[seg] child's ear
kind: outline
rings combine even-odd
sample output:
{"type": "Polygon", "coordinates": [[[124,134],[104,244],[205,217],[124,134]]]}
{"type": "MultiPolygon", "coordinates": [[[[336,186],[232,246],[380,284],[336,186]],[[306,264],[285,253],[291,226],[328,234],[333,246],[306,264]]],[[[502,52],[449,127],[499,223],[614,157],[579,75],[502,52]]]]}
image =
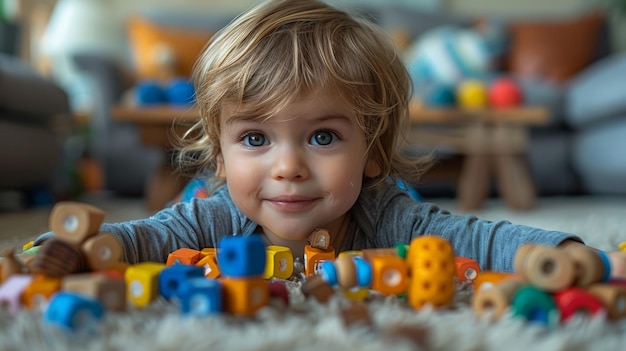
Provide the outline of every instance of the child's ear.
{"type": "Polygon", "coordinates": [[[369,156],[364,169],[364,175],[369,178],[375,178],[379,176],[382,172],[382,170],[378,162],[371,156],[369,156]]]}
{"type": "Polygon", "coordinates": [[[225,168],[224,165],[223,158],[221,154],[218,154],[216,158],[216,170],[215,175],[219,178],[225,178],[226,176],[225,168]]]}

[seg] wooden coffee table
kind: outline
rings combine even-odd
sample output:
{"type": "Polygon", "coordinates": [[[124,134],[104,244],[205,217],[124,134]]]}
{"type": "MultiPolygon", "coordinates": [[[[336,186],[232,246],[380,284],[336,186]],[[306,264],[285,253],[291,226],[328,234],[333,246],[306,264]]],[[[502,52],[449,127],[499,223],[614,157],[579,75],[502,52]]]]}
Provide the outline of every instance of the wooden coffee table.
{"type": "MultiPolygon", "coordinates": [[[[444,147],[464,156],[463,166],[458,178],[457,195],[461,209],[468,210],[480,208],[488,196],[492,180],[496,181],[499,194],[509,208],[521,210],[533,208],[536,198],[536,191],[527,163],[528,127],[535,125],[541,125],[548,122],[548,114],[545,109],[538,107],[522,107],[503,110],[487,109],[464,110],[460,109],[437,109],[420,107],[416,104],[410,108],[411,126],[408,136],[409,144],[417,144],[429,147],[444,147]]],[[[194,108],[159,105],[148,107],[136,107],[119,105],[112,108],[113,119],[134,123],[138,126],[141,140],[144,144],[159,147],[167,151],[171,150],[171,132],[182,133],[187,127],[180,126],[174,127],[175,122],[180,121],[190,124],[198,120],[199,112],[194,108]]],[[[187,180],[176,177],[168,158],[165,166],[153,176],[146,190],[147,205],[150,210],[159,210],[182,189],[187,180]]]]}

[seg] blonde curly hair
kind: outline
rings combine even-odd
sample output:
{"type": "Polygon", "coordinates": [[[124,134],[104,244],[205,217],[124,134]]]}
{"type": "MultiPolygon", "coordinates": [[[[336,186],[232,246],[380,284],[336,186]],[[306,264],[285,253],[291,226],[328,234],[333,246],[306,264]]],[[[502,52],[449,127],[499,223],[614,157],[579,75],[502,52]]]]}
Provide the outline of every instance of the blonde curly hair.
{"type": "Polygon", "coordinates": [[[202,119],[179,139],[176,160],[182,173],[192,177],[205,170],[216,171],[220,152],[220,117],[225,104],[240,104],[253,105],[256,110],[250,111],[262,119],[267,118],[309,92],[320,87],[338,92],[343,101],[355,111],[359,125],[365,133],[370,153],[382,171],[379,177],[369,184],[379,184],[389,177],[415,183],[429,162],[430,157],[414,157],[400,151],[405,141],[403,133],[407,130],[409,104],[412,94],[411,81],[400,55],[392,39],[380,28],[367,20],[354,17],[317,0],[270,0],[255,7],[237,18],[213,37],[195,64],[193,77],[196,91],[196,102],[202,119]]]}

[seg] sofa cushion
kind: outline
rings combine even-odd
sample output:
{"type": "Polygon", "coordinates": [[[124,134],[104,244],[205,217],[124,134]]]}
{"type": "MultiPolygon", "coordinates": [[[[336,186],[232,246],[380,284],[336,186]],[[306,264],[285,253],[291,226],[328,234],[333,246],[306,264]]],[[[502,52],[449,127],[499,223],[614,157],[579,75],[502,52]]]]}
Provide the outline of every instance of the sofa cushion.
{"type": "Polygon", "coordinates": [[[608,57],[592,65],[570,82],[566,97],[566,102],[565,106],[568,124],[576,128],[585,128],[593,123],[598,123],[616,116],[626,114],[626,92],[624,78],[626,74],[626,52],[608,57]]]}

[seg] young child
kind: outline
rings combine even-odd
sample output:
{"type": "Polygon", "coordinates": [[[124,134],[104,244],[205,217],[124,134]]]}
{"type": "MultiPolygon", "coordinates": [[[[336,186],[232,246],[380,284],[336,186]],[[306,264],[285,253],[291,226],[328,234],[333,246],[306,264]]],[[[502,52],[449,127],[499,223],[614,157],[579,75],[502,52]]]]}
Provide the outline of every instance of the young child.
{"type": "MultiPolygon", "coordinates": [[[[183,137],[178,160],[183,169],[195,173],[208,170],[214,173],[210,197],[177,204],[146,219],[102,226],[100,231],[113,233],[123,246],[127,262],[153,261],[164,262],[169,253],[179,248],[199,249],[216,246],[221,237],[233,235],[262,235],[268,243],[289,247],[296,257],[301,257],[309,235],[317,228],[326,228],[331,234],[331,244],[337,252],[370,248],[387,248],[425,234],[439,235],[450,241],[457,255],[476,259],[483,270],[512,271],[515,252],[524,243],[545,245],[581,245],[581,239],[571,234],[452,214],[432,204],[417,202],[393,183],[401,179],[413,184],[425,168],[427,160],[408,156],[401,152],[408,121],[408,106],[412,95],[410,79],[400,56],[391,39],[378,27],[315,0],[277,0],[265,2],[242,15],[214,36],[196,64],[194,76],[197,102],[202,120],[183,137]]],[[[616,274],[623,274],[624,260],[619,252],[609,254],[616,274]]],[[[36,245],[53,234],[47,233],[37,239],[36,245]]]]}

